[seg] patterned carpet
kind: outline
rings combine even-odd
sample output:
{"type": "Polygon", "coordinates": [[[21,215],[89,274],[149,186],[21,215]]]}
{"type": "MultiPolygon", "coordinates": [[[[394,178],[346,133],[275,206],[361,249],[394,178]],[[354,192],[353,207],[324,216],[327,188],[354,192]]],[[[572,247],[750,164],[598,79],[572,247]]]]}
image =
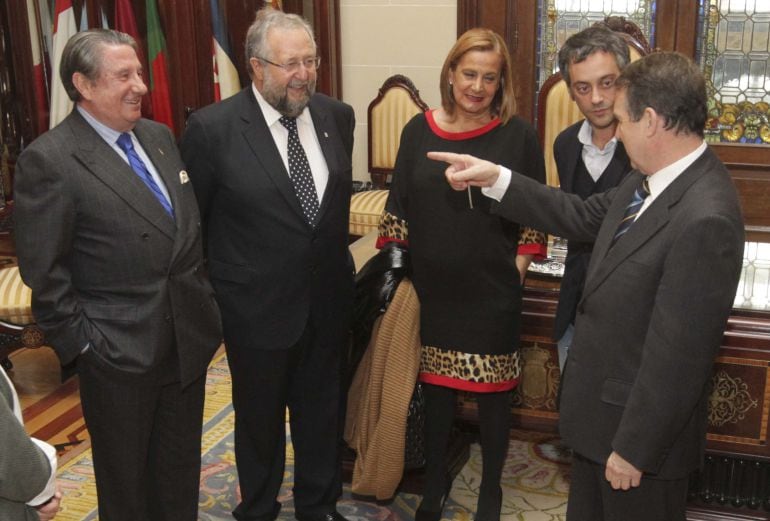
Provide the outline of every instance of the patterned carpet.
{"type": "MultiPolygon", "coordinates": [[[[561,521],[565,519],[568,465],[563,462],[557,446],[549,443],[554,436],[517,432],[511,442],[503,478],[503,521],[561,521]]],[[[225,357],[221,355],[215,359],[208,373],[204,428],[199,519],[203,521],[232,520],[231,512],[239,501],[232,433],[234,417],[230,403],[229,373],[225,357]]],[[[59,481],[65,496],[57,521],[89,521],[98,519],[90,451],[86,442],[68,454],[60,462],[59,481]]],[[[347,485],[338,510],[352,521],[408,521],[412,519],[420,496],[402,493],[386,505],[352,499],[347,485]]],[[[469,461],[455,480],[444,514],[446,520],[469,521],[473,519],[481,466],[481,457],[478,445],[472,445],[469,461]]],[[[290,444],[287,449],[287,469],[279,500],[283,505],[280,521],[293,519],[292,487],[293,451],[290,444]]]]}

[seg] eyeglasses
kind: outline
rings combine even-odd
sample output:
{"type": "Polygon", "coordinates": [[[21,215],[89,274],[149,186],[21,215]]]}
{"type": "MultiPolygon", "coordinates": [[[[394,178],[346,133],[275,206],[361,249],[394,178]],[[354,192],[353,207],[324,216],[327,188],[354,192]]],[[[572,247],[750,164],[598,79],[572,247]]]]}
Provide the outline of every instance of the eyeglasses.
{"type": "Polygon", "coordinates": [[[307,70],[315,70],[319,68],[321,60],[320,57],[307,58],[300,61],[293,61],[283,64],[279,64],[258,56],[257,58],[269,64],[282,69],[289,74],[293,74],[299,71],[301,65],[307,70]]]}

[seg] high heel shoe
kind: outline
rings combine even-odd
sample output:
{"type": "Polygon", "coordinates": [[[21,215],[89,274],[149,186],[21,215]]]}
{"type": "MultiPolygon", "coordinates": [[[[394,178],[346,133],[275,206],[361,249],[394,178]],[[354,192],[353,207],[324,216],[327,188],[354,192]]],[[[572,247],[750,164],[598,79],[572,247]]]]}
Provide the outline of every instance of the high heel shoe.
{"type": "Polygon", "coordinates": [[[438,510],[429,510],[424,508],[425,502],[424,500],[421,502],[415,513],[414,521],[441,521],[444,506],[449,496],[450,490],[451,492],[452,480],[448,474],[446,477],[446,483],[443,494],[439,502],[438,510]]]}
{"type": "Polygon", "coordinates": [[[477,512],[474,521],[499,521],[501,513],[503,496],[502,487],[498,486],[496,498],[489,500],[482,500],[482,496],[480,492],[477,508],[477,512]]]}

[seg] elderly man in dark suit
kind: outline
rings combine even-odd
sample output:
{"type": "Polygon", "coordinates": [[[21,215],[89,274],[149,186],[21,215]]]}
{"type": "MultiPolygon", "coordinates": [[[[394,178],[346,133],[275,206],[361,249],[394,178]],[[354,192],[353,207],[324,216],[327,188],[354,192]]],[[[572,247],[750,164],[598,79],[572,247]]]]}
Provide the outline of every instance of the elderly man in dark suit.
{"type": "MultiPolygon", "coordinates": [[[[618,141],[615,135],[617,123],[613,111],[615,95],[615,80],[630,61],[628,44],[619,34],[598,24],[572,35],[559,50],[559,69],[572,97],[585,118],[562,131],[554,142],[553,151],[562,190],[579,195],[583,199],[614,187],[630,172],[631,166],[623,144],[618,141]]],[[[557,342],[559,366],[563,373],[568,350],[573,338],[576,309],[581,297],[593,246],[591,242],[569,241],[554,325],[554,338],[557,342]]]]}
{"type": "Polygon", "coordinates": [[[259,12],[246,37],[246,52],[252,83],[234,97],[192,113],[181,143],[182,156],[188,166],[205,224],[209,269],[223,315],[225,343],[233,382],[233,403],[235,411],[235,450],[242,500],[233,513],[237,520],[274,520],[282,507],[276,499],[284,476],[285,412],[288,405],[295,458],[294,498],[295,514],[300,521],[344,520],[335,507],[341,491],[341,363],[347,345],[353,290],[353,265],[347,247],[354,117],[351,107],[314,91],[319,63],[311,27],[302,18],[267,8],[259,12]]]}
{"type": "Polygon", "coordinates": [[[22,278],[32,288],[34,317],[64,365],[76,360],[84,417],[91,437],[101,520],[196,520],[197,516],[201,432],[206,368],[222,339],[219,312],[204,270],[200,221],[194,193],[168,127],[141,118],[141,97],[147,93],[133,38],[121,32],[98,29],[77,33],[64,48],[60,75],[75,108],[62,123],[33,142],[19,158],[15,178],[16,244],[22,278]]]}
{"type": "Polygon", "coordinates": [[[567,359],[560,411],[560,433],[575,453],[567,514],[568,521],[684,521],[688,474],[701,464],[705,441],[707,406],[713,364],[733,301],[741,267],[744,233],[737,193],[725,167],[702,140],[706,116],[706,94],[703,73],[687,58],[677,53],[654,53],[628,66],[616,82],[619,88],[613,109],[618,120],[617,133],[636,168],[616,189],[581,200],[579,196],[544,187],[524,177],[470,156],[431,152],[431,158],[450,162],[446,177],[457,190],[479,184],[488,196],[499,200],[495,212],[516,221],[573,239],[596,241],[583,294],[577,309],[575,338],[567,359]]]}

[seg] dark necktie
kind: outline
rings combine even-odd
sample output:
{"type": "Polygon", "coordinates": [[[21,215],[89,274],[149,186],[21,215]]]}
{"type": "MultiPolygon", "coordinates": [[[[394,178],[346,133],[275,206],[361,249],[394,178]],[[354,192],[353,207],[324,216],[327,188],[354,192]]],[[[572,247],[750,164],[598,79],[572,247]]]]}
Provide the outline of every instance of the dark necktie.
{"type": "Polygon", "coordinates": [[[315,226],[320,205],[315,185],[308,160],[304,150],[299,140],[296,119],[288,116],[282,116],[279,121],[288,131],[288,155],[289,175],[307,221],[311,226],[315,226]]]}
{"type": "Polygon", "coordinates": [[[174,219],[174,211],[170,203],[148,170],[146,166],[137,153],[133,145],[130,134],[126,133],[122,133],[117,140],[118,146],[123,150],[127,157],[130,165],[134,171],[150,190],[170,216],[174,219]]]}
{"type": "Polygon", "coordinates": [[[627,207],[623,217],[616,231],[612,241],[612,245],[624,234],[625,234],[634,222],[640,211],[643,205],[645,200],[650,194],[648,182],[648,178],[646,176],[635,191],[632,200],[627,207]]]}

